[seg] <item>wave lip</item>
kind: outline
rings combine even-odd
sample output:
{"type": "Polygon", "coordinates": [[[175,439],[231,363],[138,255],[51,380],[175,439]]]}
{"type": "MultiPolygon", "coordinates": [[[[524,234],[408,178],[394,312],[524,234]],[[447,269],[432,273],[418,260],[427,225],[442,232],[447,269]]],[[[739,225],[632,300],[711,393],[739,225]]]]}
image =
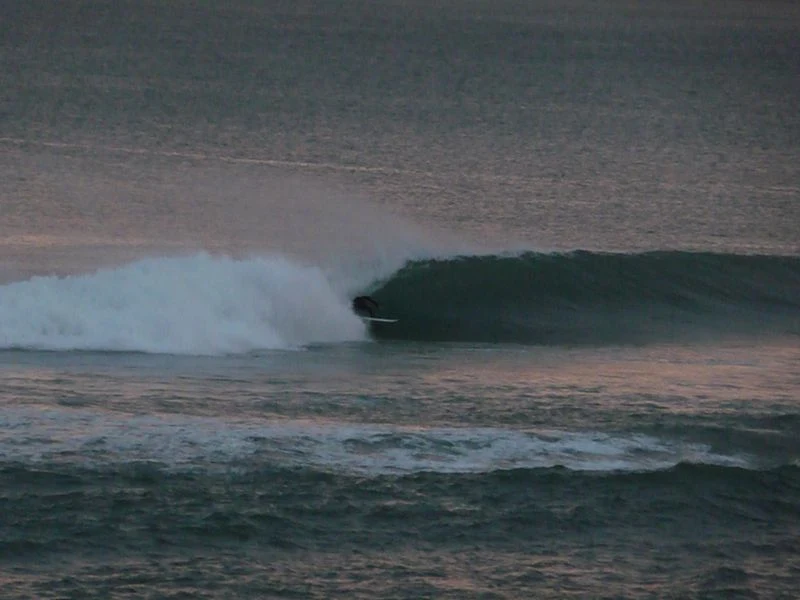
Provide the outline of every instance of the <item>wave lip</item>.
{"type": "Polygon", "coordinates": [[[652,252],[636,254],[618,254],[577,251],[548,254],[529,252],[513,255],[468,256],[410,262],[388,279],[373,286],[372,295],[380,302],[383,313],[400,319],[399,325],[377,331],[378,336],[422,340],[543,343],[593,343],[642,342],[667,338],[676,334],[720,332],[800,334],[800,257],[780,256],[754,256],[683,252],[652,252]]]}
{"type": "Polygon", "coordinates": [[[188,257],[147,259],[117,268],[100,270],[94,273],[64,277],[40,277],[0,287],[0,349],[131,351],[157,353],[208,355],[245,352],[261,349],[289,349],[316,343],[328,343],[364,339],[364,326],[351,312],[348,300],[336,292],[322,270],[296,263],[279,256],[238,260],[201,254],[188,257]]]}

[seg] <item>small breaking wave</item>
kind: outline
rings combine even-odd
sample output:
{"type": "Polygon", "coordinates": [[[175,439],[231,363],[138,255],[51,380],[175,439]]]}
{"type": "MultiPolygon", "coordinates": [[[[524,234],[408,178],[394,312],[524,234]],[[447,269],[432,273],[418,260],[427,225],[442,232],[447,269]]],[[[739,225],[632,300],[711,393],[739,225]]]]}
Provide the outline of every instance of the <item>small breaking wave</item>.
{"type": "Polygon", "coordinates": [[[129,463],[152,463],[173,471],[213,470],[217,469],[302,468],[372,476],[422,473],[488,473],[497,471],[562,467],[574,471],[599,472],[642,472],[667,470],[683,463],[691,463],[756,469],[753,457],[743,452],[721,453],[703,444],[634,433],[547,431],[522,431],[500,428],[461,428],[443,427],[417,428],[363,424],[315,423],[300,421],[255,423],[173,415],[127,416],[76,410],[9,410],[1,417],[0,460],[28,463],[68,463],[91,468],[129,463]]]}

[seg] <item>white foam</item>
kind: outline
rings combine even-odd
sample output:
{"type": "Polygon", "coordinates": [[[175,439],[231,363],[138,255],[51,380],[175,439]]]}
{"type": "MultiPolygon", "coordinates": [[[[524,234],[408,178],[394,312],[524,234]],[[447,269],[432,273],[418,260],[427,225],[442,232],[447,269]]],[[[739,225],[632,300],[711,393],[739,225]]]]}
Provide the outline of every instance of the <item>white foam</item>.
{"type": "Polygon", "coordinates": [[[581,471],[656,471],[670,468],[683,461],[745,468],[753,461],[745,455],[725,455],[712,452],[707,446],[639,435],[616,435],[594,432],[524,432],[498,428],[417,428],[355,424],[264,421],[257,423],[178,415],[136,416],[80,410],[18,409],[7,409],[0,417],[0,460],[75,462],[86,466],[151,461],[175,470],[214,469],[250,469],[264,466],[305,467],[367,475],[424,473],[482,473],[508,469],[561,467],[581,471]]]}
{"type": "Polygon", "coordinates": [[[301,264],[280,256],[263,257],[241,260],[200,254],[189,257],[149,259],[89,274],[64,277],[38,277],[0,287],[0,349],[101,350],[188,354],[214,354],[246,352],[251,350],[292,348],[315,343],[327,343],[363,339],[365,335],[364,325],[351,312],[348,298],[334,286],[322,269],[301,264]]]}

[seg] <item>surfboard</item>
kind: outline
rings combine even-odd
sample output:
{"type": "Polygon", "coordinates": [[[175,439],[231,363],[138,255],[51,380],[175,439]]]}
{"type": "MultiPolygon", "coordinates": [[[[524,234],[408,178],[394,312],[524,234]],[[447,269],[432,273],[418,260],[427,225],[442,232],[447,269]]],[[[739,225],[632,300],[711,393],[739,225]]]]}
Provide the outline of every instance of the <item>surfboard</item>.
{"type": "Polygon", "coordinates": [[[371,317],[361,317],[363,321],[370,323],[397,323],[398,319],[385,318],[371,317]]]}

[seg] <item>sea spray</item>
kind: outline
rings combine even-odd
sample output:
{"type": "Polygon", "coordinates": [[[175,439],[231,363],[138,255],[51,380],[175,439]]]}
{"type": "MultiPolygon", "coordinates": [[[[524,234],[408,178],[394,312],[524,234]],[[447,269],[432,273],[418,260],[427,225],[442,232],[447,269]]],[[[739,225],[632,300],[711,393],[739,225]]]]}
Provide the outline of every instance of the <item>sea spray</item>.
{"type": "Polygon", "coordinates": [[[322,269],[301,264],[277,255],[242,260],[198,254],[187,257],[146,259],[116,268],[99,270],[93,273],[63,277],[38,277],[0,287],[0,348],[11,349],[133,351],[155,353],[196,354],[240,353],[260,349],[294,348],[316,343],[328,343],[364,339],[365,327],[350,310],[348,298],[336,292],[322,269]]]}

